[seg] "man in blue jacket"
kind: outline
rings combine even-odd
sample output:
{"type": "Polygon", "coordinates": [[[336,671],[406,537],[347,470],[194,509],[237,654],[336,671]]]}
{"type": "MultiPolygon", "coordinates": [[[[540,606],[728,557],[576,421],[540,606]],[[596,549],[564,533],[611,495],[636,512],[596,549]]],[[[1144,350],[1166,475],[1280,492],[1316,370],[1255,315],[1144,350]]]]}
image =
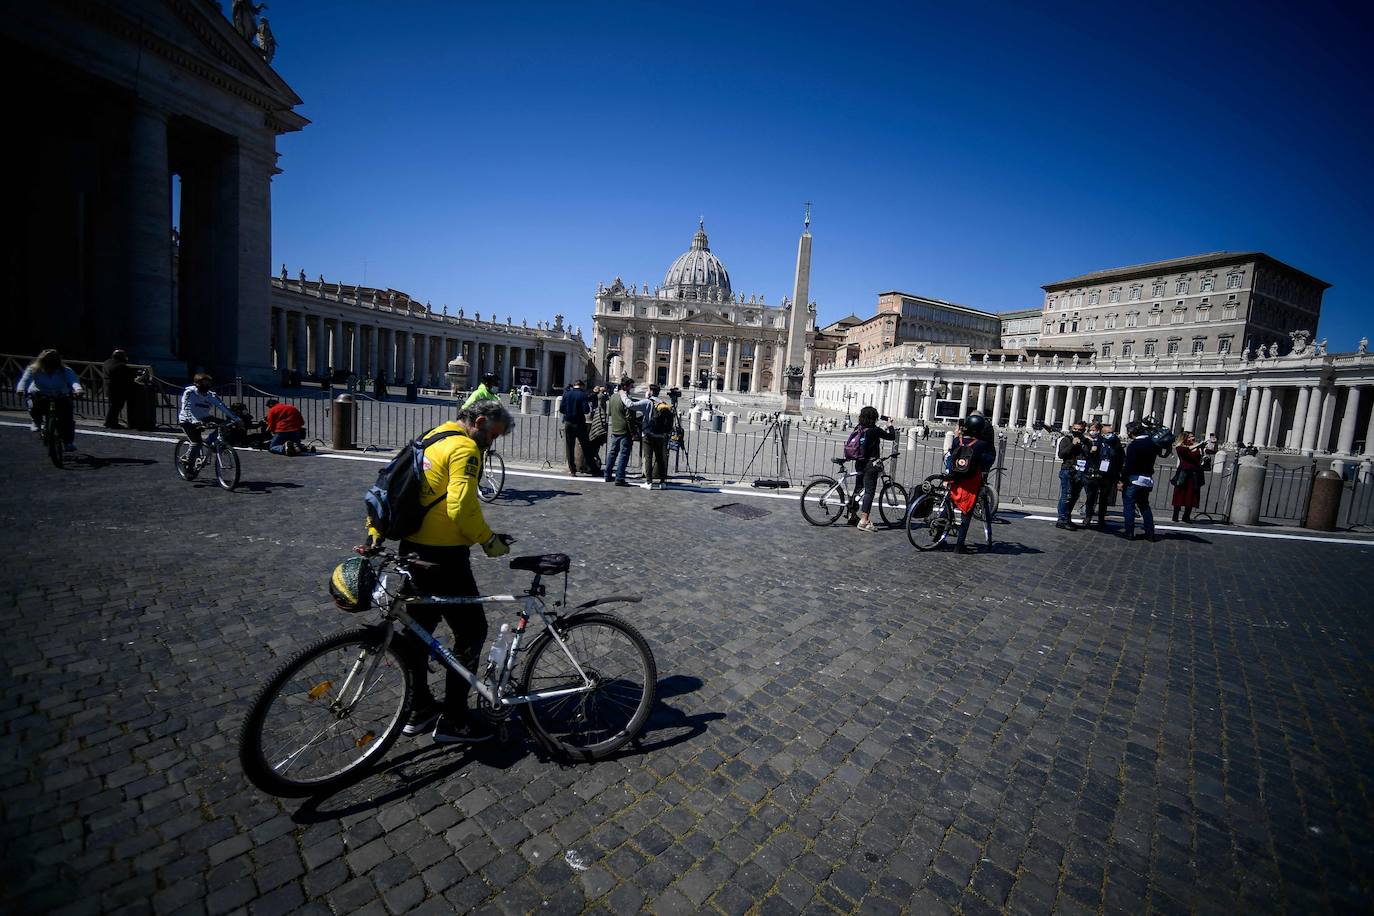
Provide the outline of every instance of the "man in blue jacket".
{"type": "Polygon", "coordinates": [[[569,475],[576,476],[577,470],[576,445],[580,444],[585,463],[592,452],[588,437],[587,418],[590,411],[590,401],[584,390],[584,382],[579,379],[563,394],[560,405],[565,441],[566,456],[569,475]]]}

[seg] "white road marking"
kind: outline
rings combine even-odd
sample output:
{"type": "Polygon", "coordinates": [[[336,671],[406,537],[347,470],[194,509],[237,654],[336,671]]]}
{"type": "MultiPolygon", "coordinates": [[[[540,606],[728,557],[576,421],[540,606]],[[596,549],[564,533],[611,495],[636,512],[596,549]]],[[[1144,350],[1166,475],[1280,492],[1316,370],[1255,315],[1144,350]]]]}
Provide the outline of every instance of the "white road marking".
{"type": "MultiPolygon", "coordinates": [[[[1174,531],[1231,536],[1341,544],[1367,547],[1371,545],[1371,541],[1354,538],[1340,538],[1252,531],[1231,528],[1160,525],[1155,525],[1155,531],[1174,531]]],[[[1058,517],[1041,515],[1025,515],[1025,519],[1054,522],[1058,517]]]]}

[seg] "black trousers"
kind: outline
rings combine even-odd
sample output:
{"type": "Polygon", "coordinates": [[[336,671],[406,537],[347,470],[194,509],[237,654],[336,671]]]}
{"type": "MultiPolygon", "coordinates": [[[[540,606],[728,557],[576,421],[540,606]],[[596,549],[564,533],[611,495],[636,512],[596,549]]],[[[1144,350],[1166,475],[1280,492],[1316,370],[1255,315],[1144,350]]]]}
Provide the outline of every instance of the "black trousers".
{"type": "MultiPolygon", "coordinates": [[[[570,473],[574,473],[578,470],[576,454],[576,446],[580,443],[585,460],[592,452],[588,437],[587,425],[585,421],[570,422],[564,421],[563,426],[567,465],[570,473]]],[[[592,469],[588,467],[583,469],[588,471],[592,469]]]]}
{"type": "Polygon", "coordinates": [[[48,408],[56,411],[58,432],[64,444],[73,444],[75,433],[73,401],[70,397],[50,397],[34,394],[29,412],[33,423],[41,428],[48,408]]]}
{"type": "MultiPolygon", "coordinates": [[[[402,540],[397,551],[401,553],[416,553],[422,561],[435,564],[431,569],[414,570],[412,584],[415,592],[422,595],[451,596],[471,596],[479,594],[470,565],[470,548],[425,546],[402,540]]],[[[407,610],[417,623],[433,634],[441,618],[453,633],[453,653],[465,667],[477,675],[480,655],[488,631],[483,607],[479,605],[440,605],[411,604],[407,610]]],[[[414,694],[412,709],[418,709],[434,701],[427,674],[428,647],[408,631],[397,641],[397,647],[412,675],[414,694]]],[[[467,700],[470,687],[467,681],[445,667],[444,715],[452,720],[460,720],[467,715],[467,700]]]]}
{"type": "Polygon", "coordinates": [[[646,482],[653,482],[666,483],[667,467],[667,437],[646,436],[642,439],[645,458],[645,472],[646,482]]]}
{"type": "Polygon", "coordinates": [[[862,475],[862,485],[860,507],[861,513],[870,513],[877,483],[881,470],[879,463],[875,460],[869,460],[863,469],[856,468],[862,475]]]}

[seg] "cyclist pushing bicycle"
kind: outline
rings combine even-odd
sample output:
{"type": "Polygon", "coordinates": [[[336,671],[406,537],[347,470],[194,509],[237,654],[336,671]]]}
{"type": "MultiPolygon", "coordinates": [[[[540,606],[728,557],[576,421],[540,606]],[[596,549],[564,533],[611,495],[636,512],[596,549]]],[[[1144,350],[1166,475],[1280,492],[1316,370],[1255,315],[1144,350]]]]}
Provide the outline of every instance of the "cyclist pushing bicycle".
{"type": "Polygon", "coordinates": [[[877,426],[878,421],[887,417],[880,417],[876,408],[870,405],[862,408],[859,413],[857,429],[846,440],[845,457],[855,459],[855,471],[862,475],[862,489],[857,526],[859,530],[871,532],[877,531],[870,518],[875,489],[882,467],[880,455],[881,440],[896,441],[895,427],[889,424],[885,430],[877,426]]]}
{"type": "Polygon", "coordinates": [[[74,451],[75,424],[71,397],[82,393],[83,389],[75,373],[65,365],[58,351],[54,349],[45,349],[24,371],[16,386],[16,392],[29,398],[28,406],[34,430],[42,430],[47,410],[56,411],[58,428],[66,451],[74,451]]]}
{"type": "Polygon", "coordinates": [[[180,402],[178,421],[186,435],[193,445],[186,458],[188,466],[195,468],[199,459],[202,446],[202,426],[216,408],[227,417],[230,424],[240,424],[239,416],[211,390],[212,378],[208,373],[197,373],[193,378],[192,383],[184,389],[180,402]]]}
{"type": "MultiPolygon", "coordinates": [[[[438,596],[479,596],[470,563],[471,546],[479,545],[487,557],[500,557],[510,552],[506,536],[495,534],[484,519],[478,494],[484,452],[512,427],[512,416],[498,400],[483,399],[461,408],[456,419],[439,425],[422,437],[420,504],[423,514],[419,529],[401,541],[397,553],[414,556],[423,563],[412,570],[412,584],[418,594],[438,596]]],[[[429,648],[408,631],[396,646],[412,675],[415,699],[402,733],[411,736],[431,731],[436,744],[473,743],[489,740],[495,733],[489,722],[468,713],[469,682],[447,669],[442,707],[433,697],[426,678],[429,648]]],[[[414,604],[410,616],[425,629],[432,632],[442,617],[452,630],[459,662],[474,671],[488,630],[481,604],[452,605],[414,604]]],[[[374,548],[380,546],[380,533],[369,523],[369,542],[374,548]]]]}
{"type": "Polygon", "coordinates": [[[997,450],[986,441],[987,421],[981,414],[974,413],[960,421],[952,446],[946,458],[946,474],[949,481],[949,498],[961,514],[955,550],[960,553],[973,552],[964,544],[974,515],[974,509],[987,472],[995,462],[997,450]]]}

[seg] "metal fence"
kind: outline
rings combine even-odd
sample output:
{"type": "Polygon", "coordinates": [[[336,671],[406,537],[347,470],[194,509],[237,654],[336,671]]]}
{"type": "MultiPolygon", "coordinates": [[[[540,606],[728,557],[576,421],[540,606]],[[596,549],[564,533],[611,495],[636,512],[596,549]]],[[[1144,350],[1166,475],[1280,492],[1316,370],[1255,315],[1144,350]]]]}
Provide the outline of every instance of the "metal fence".
{"type": "Polygon", "coordinates": [[[1285,456],[1269,458],[1260,506],[1259,521],[1263,523],[1290,525],[1302,525],[1306,518],[1312,482],[1317,472],[1317,460],[1310,458],[1285,456]]]}

